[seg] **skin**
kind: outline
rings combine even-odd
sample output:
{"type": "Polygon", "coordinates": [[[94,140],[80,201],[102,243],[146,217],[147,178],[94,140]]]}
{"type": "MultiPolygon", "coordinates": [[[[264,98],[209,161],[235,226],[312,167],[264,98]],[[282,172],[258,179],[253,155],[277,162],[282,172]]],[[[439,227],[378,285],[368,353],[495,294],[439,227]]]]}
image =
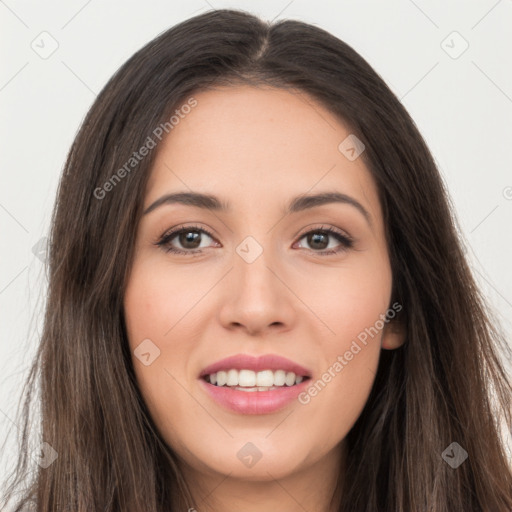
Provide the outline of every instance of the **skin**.
{"type": "Polygon", "coordinates": [[[275,414],[245,415],[224,409],[206,394],[197,378],[202,369],[215,361],[238,353],[282,355],[310,369],[314,383],[344,354],[364,329],[373,326],[391,305],[392,276],[376,184],[360,157],[351,162],[337,147],[351,132],[341,121],[305,93],[244,85],[195,93],[198,105],[176,125],[158,147],[158,154],[145,192],[144,209],[166,193],[192,191],[212,194],[231,204],[232,212],[221,212],[180,204],[164,204],[143,216],[137,228],[136,252],[123,303],[131,352],[148,337],[161,353],[148,367],[132,355],[140,391],[162,436],[177,455],[197,501],[189,506],[201,511],[317,510],[328,511],[338,472],[344,469],[345,437],[361,413],[372,387],[381,349],[393,349],[403,344],[403,333],[390,321],[379,331],[307,405],[295,400],[275,414]],[[355,199],[369,212],[371,223],[351,204],[332,203],[284,216],[283,209],[294,196],[337,190],[355,199]],[[214,237],[200,231],[201,243],[176,236],[168,245],[189,253],[172,254],[155,244],[170,229],[193,226],[208,229],[214,237]],[[353,237],[354,247],[346,249],[332,234],[314,244],[305,234],[329,226],[353,237]],[[264,252],[250,264],[235,251],[247,236],[253,237],[264,252]],[[263,457],[249,469],[236,455],[247,441],[256,445],[263,457]],[[342,249],[338,254],[318,255],[322,250],[342,249]]]}

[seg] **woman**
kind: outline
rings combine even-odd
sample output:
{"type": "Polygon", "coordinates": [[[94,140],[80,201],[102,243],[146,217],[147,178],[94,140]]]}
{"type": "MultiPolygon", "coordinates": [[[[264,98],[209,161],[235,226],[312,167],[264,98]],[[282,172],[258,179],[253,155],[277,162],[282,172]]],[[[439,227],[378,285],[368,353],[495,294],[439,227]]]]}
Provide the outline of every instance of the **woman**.
{"type": "MultiPolygon", "coordinates": [[[[293,20],[268,24],[242,11],[218,10],[189,19],[157,37],[122,66],[98,96],[72,146],[60,184],[51,231],[49,291],[44,331],[29,383],[41,372],[42,440],[36,472],[19,510],[32,500],[41,511],[166,511],[297,510],[322,511],[507,511],[512,509],[512,474],[498,426],[501,416],[510,430],[510,384],[498,352],[507,345],[492,323],[466,262],[447,194],[430,153],[410,116],[375,71],[353,49],[324,30],[293,20]]],[[[21,482],[30,457],[24,444],[14,484],[21,482]]]]}

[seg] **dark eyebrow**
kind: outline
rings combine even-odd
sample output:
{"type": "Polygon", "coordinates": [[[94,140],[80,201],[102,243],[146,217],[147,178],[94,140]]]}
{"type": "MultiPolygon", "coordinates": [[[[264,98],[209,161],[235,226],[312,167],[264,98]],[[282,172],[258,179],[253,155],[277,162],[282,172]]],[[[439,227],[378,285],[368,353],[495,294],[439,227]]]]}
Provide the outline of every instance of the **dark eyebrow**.
{"type": "MultiPolygon", "coordinates": [[[[190,206],[222,212],[230,212],[231,209],[228,203],[223,202],[215,196],[208,194],[193,192],[181,192],[179,193],[166,194],[155,201],[142,213],[145,215],[165,204],[173,204],[177,203],[190,206]]],[[[285,215],[332,203],[339,203],[348,204],[356,208],[365,218],[367,222],[371,225],[371,217],[368,211],[355,199],[348,195],[336,192],[327,192],[314,195],[304,195],[296,197],[292,200],[285,211],[285,215]]]]}
{"type": "Polygon", "coordinates": [[[181,204],[205,209],[209,209],[214,211],[229,212],[230,208],[228,204],[222,202],[215,196],[207,194],[192,192],[182,192],[178,193],[167,194],[161,197],[151,204],[143,213],[145,215],[164,204],[172,204],[177,203],[181,204]]]}
{"type": "Polygon", "coordinates": [[[336,203],[348,204],[356,208],[365,218],[368,224],[372,225],[370,214],[362,204],[352,197],[342,193],[336,192],[327,192],[318,194],[298,196],[292,200],[287,210],[287,213],[295,213],[303,210],[320,206],[325,204],[336,203]]]}

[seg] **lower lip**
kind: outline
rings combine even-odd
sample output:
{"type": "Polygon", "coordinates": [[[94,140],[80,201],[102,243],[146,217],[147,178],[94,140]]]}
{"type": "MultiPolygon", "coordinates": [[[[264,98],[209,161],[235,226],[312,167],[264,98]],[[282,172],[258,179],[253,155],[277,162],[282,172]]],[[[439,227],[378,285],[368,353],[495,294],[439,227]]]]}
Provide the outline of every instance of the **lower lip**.
{"type": "Polygon", "coordinates": [[[201,384],[207,393],[220,405],[230,410],[243,414],[252,414],[252,415],[273,413],[283,408],[294,400],[309,384],[309,379],[305,379],[301,383],[291,386],[284,386],[277,389],[266,391],[253,391],[255,392],[242,391],[222,386],[213,385],[200,378],[201,384]]]}

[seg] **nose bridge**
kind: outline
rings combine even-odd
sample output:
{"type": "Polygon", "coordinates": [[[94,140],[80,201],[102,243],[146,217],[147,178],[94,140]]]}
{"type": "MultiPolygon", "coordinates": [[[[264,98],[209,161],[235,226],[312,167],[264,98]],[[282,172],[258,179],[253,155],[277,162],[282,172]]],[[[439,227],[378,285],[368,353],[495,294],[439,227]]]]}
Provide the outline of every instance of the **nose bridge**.
{"type": "MultiPolygon", "coordinates": [[[[275,258],[273,258],[273,251],[269,244],[270,236],[263,239],[260,235],[257,240],[255,236],[249,235],[243,239],[241,243],[236,247],[236,257],[234,263],[235,276],[233,276],[237,283],[242,289],[237,291],[244,293],[246,292],[255,298],[263,293],[275,299],[276,294],[275,285],[272,281],[276,280],[275,275],[270,270],[275,264],[275,258]]],[[[270,297],[266,297],[267,302],[270,297]]]]}
{"type": "Polygon", "coordinates": [[[275,274],[279,274],[279,265],[273,249],[269,245],[270,237],[257,239],[253,236],[246,236],[235,249],[236,253],[233,259],[233,270],[230,274],[229,292],[222,307],[221,319],[225,326],[232,325],[242,325],[249,331],[253,333],[263,330],[274,324],[286,325],[291,323],[293,311],[290,302],[290,295],[286,288],[275,274]]]}

